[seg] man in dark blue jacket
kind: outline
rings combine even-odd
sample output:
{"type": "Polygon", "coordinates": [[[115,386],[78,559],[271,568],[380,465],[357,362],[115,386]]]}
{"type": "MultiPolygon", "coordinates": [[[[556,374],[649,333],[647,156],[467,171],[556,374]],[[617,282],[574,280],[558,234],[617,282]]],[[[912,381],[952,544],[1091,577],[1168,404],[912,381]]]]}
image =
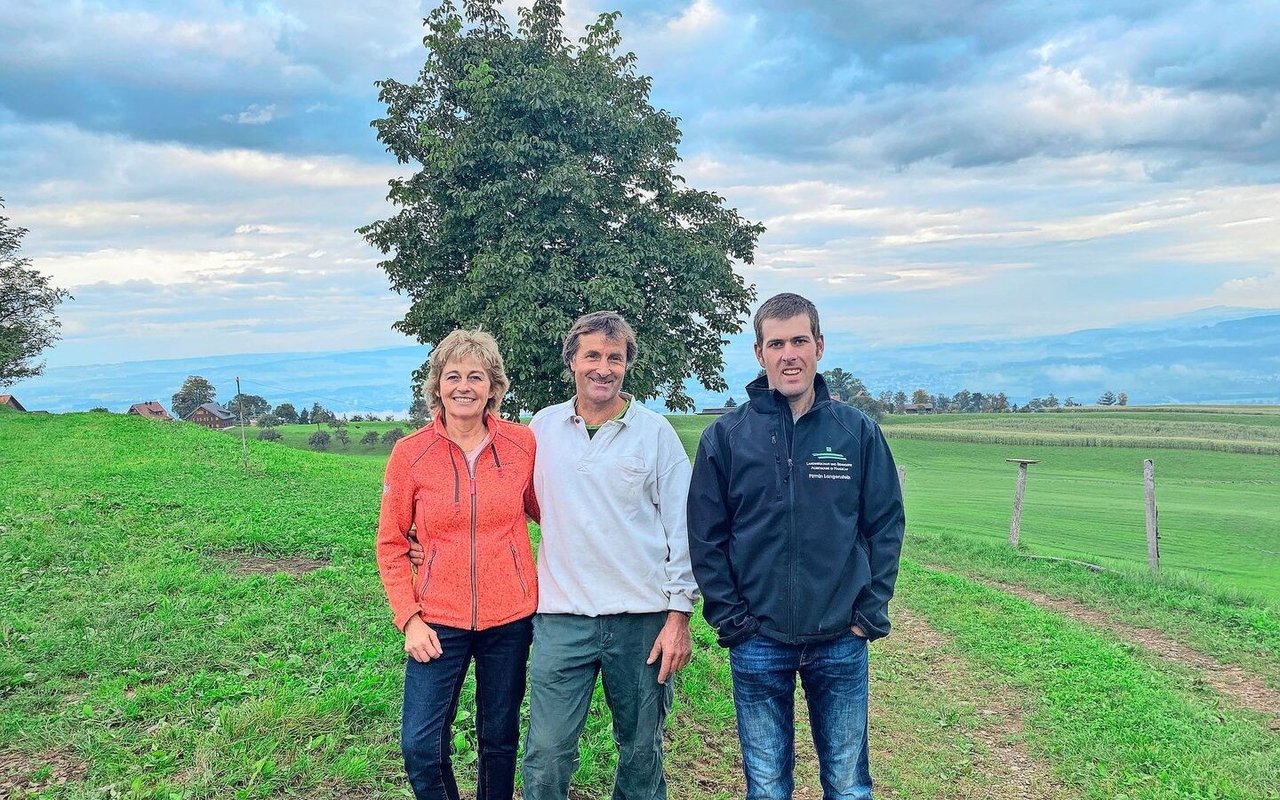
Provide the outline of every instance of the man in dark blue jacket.
{"type": "Polygon", "coordinates": [[[867,742],[867,642],[889,634],[888,606],[897,575],[905,521],[896,467],[879,427],[854,407],[832,400],[816,367],[824,347],[815,305],[796,294],[780,294],[763,303],[754,318],[756,355],[766,374],[747,386],[750,401],[718,419],[701,436],[688,499],[688,525],[693,571],[704,597],[703,613],[729,651],[748,800],[791,798],[793,789],[795,677],[800,676],[809,710],[825,800],[872,797],[867,742]]]}

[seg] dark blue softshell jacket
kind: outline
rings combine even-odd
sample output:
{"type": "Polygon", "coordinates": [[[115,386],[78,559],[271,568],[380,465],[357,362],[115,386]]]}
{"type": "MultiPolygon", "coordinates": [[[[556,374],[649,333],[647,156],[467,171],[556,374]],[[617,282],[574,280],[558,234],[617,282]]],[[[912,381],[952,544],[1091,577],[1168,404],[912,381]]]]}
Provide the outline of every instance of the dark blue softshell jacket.
{"type": "Polygon", "coordinates": [[[693,570],[704,598],[704,614],[723,646],[731,646],[760,633],[783,643],[798,644],[827,640],[845,634],[856,622],[872,640],[889,634],[888,606],[897,576],[905,519],[895,463],[879,426],[855,407],[831,400],[822,377],[817,375],[814,406],[794,423],[785,397],[768,388],[764,375],[747,386],[750,401],[716,420],[701,436],[688,499],[688,529],[693,570]]]}

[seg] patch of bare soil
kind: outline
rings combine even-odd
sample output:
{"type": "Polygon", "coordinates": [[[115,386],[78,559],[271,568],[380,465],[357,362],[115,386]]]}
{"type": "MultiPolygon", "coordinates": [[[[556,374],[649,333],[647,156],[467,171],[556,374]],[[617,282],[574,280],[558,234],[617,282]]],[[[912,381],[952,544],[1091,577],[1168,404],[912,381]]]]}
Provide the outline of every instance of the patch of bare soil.
{"type": "Polygon", "coordinates": [[[297,556],[281,557],[277,558],[257,556],[234,552],[226,552],[216,556],[217,560],[230,568],[233,573],[243,575],[269,575],[281,572],[296,576],[314,571],[329,565],[329,562],[297,556]]]}
{"type": "MultiPolygon", "coordinates": [[[[1270,715],[1280,715],[1280,693],[1268,685],[1257,676],[1236,665],[1224,664],[1209,656],[1170,638],[1161,631],[1129,625],[1118,621],[1103,612],[1071,599],[1052,597],[1018,585],[992,581],[982,581],[990,586],[1025,599],[1038,605],[1112,632],[1166,659],[1182,664],[1196,671],[1207,685],[1244,708],[1270,715]]],[[[1271,728],[1275,729],[1279,720],[1273,719],[1271,728]]]]}
{"type": "Polygon", "coordinates": [[[38,753],[0,752],[0,797],[13,800],[68,784],[76,784],[85,780],[89,766],[69,749],[56,749],[38,753]]]}

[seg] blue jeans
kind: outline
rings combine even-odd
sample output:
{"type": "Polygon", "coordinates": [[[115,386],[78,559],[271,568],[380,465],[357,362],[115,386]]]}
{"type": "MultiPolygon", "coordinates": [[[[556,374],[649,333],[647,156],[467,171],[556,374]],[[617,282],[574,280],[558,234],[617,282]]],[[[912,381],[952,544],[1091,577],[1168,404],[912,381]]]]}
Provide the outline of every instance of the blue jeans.
{"type": "Polygon", "coordinates": [[[730,649],[730,662],[748,800],[789,800],[793,794],[795,678],[798,673],[804,690],[818,759],[824,800],[866,800],[872,797],[867,738],[868,680],[867,640],[850,633],[834,640],[804,645],[787,645],[759,635],[730,649]]]}
{"type": "Polygon", "coordinates": [[[407,773],[416,800],[458,800],[459,794],[452,767],[452,726],[457,714],[459,697],[472,657],[476,664],[476,729],[479,748],[476,800],[509,800],[513,797],[520,708],[526,687],[526,666],[532,634],[531,619],[527,618],[479,632],[432,624],[443,650],[442,656],[423,664],[409,657],[406,664],[401,743],[407,773]]]}
{"type": "Polygon", "coordinates": [[[579,764],[579,744],[598,675],[613,719],[613,737],[620,755],[611,800],[666,800],[667,790],[663,769],[662,737],[665,718],[671,709],[674,678],[661,685],[657,681],[660,662],[645,664],[651,649],[666,620],[667,612],[590,617],[565,614],[539,614],[535,616],[533,654],[530,669],[530,721],[526,739],[523,767],[525,800],[566,800],[569,796],[571,779],[579,764]]]}

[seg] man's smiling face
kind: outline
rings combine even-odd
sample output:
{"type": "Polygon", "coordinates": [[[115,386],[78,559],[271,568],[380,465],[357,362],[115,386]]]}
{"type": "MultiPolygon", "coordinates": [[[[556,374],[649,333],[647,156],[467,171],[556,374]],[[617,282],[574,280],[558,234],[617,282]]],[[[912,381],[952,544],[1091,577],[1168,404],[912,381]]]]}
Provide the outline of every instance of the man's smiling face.
{"type": "Polygon", "coordinates": [[[578,402],[602,409],[614,403],[620,391],[627,368],[627,348],[624,340],[608,338],[602,333],[588,333],[579,338],[577,350],[569,367],[574,377],[578,402]]]}

